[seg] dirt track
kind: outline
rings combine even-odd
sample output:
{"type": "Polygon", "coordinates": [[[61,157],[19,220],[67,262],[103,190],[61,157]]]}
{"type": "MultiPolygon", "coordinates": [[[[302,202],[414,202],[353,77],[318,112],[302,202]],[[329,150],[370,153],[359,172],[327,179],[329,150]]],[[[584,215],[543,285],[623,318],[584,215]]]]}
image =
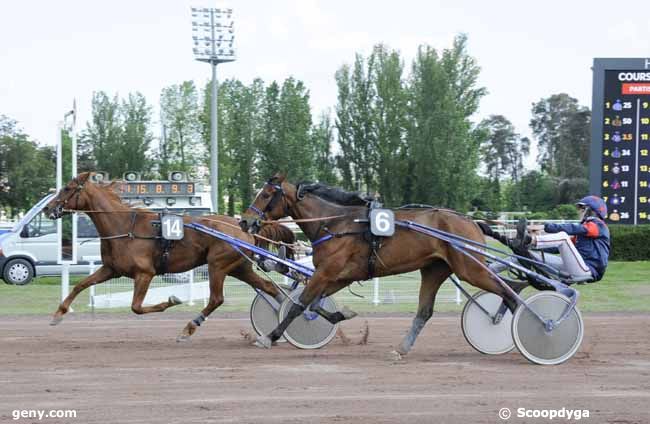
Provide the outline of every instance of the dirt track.
{"type": "MultiPolygon", "coordinates": [[[[71,316],[58,327],[48,327],[48,317],[0,317],[0,422],[40,422],[35,419],[12,420],[13,409],[76,409],[77,419],[42,419],[42,423],[174,423],[243,422],[312,423],[327,422],[382,423],[405,422],[440,423],[498,423],[497,411],[506,406],[514,411],[508,422],[576,422],[563,419],[516,419],[516,409],[588,409],[591,416],[580,421],[591,423],[650,423],[650,315],[624,314],[586,315],[586,337],[578,354],[569,363],[554,367],[532,366],[517,351],[498,357],[484,357],[471,349],[461,335],[458,315],[433,316],[408,359],[396,364],[387,354],[397,344],[411,322],[409,317],[369,317],[370,335],[368,345],[345,345],[338,339],[318,351],[301,351],[284,344],[265,352],[249,346],[240,331],[252,331],[247,318],[214,318],[204,324],[189,344],[178,344],[173,340],[190,317],[182,313],[143,317],[108,315],[93,320],[87,315],[71,316]]],[[[344,326],[345,334],[356,341],[365,318],[357,318],[344,326]]]]}

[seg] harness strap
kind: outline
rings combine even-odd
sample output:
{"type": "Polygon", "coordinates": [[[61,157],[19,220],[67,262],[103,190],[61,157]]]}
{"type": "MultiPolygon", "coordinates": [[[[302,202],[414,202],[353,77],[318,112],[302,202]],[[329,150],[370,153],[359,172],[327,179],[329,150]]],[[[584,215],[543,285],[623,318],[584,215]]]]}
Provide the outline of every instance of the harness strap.
{"type": "MultiPolygon", "coordinates": [[[[168,269],[169,260],[170,252],[173,246],[173,241],[165,239],[161,236],[159,236],[162,253],[161,251],[160,268],[160,273],[163,274],[167,273],[168,269]]],[[[162,223],[162,217],[163,213],[159,213],[160,219],[162,223]]],[[[160,230],[162,233],[162,226],[160,230]]]]}
{"type": "Polygon", "coordinates": [[[312,247],[313,248],[322,243],[331,239],[335,237],[333,234],[326,234],[326,235],[322,237],[311,243],[312,247]]]}
{"type": "Polygon", "coordinates": [[[376,268],[377,252],[381,247],[381,239],[373,234],[368,229],[368,233],[370,238],[369,245],[370,243],[370,248],[368,260],[368,280],[372,279],[374,276],[376,268]]]}
{"type": "Polygon", "coordinates": [[[263,211],[262,211],[258,208],[253,205],[250,205],[249,208],[256,212],[259,217],[263,219],[265,214],[264,213],[263,211]]]}

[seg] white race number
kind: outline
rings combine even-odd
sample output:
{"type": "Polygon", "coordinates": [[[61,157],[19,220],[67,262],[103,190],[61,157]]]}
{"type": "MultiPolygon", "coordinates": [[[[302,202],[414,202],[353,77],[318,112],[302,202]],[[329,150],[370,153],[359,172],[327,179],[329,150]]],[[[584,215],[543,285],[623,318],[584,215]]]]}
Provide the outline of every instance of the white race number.
{"type": "Polygon", "coordinates": [[[393,211],[389,209],[373,209],[370,213],[370,221],[371,231],[373,235],[387,237],[393,235],[395,230],[395,220],[393,211]]]}
{"type": "Polygon", "coordinates": [[[171,215],[163,215],[161,219],[162,235],[163,238],[169,240],[180,240],[183,238],[184,234],[183,218],[181,216],[171,215]]]}

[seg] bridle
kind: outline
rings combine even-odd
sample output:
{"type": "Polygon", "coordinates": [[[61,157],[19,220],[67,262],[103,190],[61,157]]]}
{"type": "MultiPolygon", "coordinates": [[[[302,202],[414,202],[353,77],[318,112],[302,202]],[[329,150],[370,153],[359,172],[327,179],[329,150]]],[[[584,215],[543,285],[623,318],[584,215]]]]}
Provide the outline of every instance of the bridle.
{"type": "MultiPolygon", "coordinates": [[[[68,203],[76,194],[76,199],[75,206],[78,206],[81,193],[85,187],[85,183],[81,183],[76,177],[72,181],[78,185],[73,189],[73,193],[68,196],[65,200],[58,199],[55,204],[55,206],[49,216],[55,219],[61,218],[68,203]]],[[[63,190],[65,190],[66,186],[63,190]]]]}
{"type": "MultiPolygon", "coordinates": [[[[272,183],[269,179],[265,184],[263,188],[268,185],[275,189],[271,198],[263,210],[256,207],[252,204],[248,208],[252,210],[263,220],[267,220],[266,213],[270,212],[276,205],[278,201],[284,200],[284,192],[281,185],[272,183]]],[[[287,207],[285,201],[284,208],[287,213],[287,207]]]]}

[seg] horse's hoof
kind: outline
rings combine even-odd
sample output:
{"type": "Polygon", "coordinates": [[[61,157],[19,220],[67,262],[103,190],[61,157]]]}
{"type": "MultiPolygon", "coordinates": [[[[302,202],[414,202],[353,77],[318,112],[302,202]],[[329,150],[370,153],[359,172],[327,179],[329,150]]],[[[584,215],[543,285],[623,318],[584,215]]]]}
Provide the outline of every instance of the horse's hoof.
{"type": "Polygon", "coordinates": [[[56,316],[54,317],[53,317],[49,324],[51,325],[49,326],[55,326],[59,324],[63,320],[63,316],[56,316]]]}
{"type": "Polygon", "coordinates": [[[168,299],[170,306],[174,306],[179,305],[183,303],[178,297],[174,296],[170,296],[168,299]]]}
{"type": "Polygon", "coordinates": [[[273,343],[272,342],[270,338],[266,336],[259,336],[253,345],[260,348],[271,349],[273,343]]]}
{"type": "Polygon", "coordinates": [[[392,350],[394,351],[389,352],[389,359],[395,362],[398,362],[404,359],[404,358],[403,354],[402,354],[396,350],[392,350]]]}
{"type": "Polygon", "coordinates": [[[191,340],[189,335],[181,335],[176,338],[177,343],[183,343],[190,342],[191,340]]]}
{"type": "Polygon", "coordinates": [[[344,306],[340,311],[343,316],[344,316],[345,320],[348,320],[353,318],[357,316],[357,312],[353,311],[346,306],[344,306]]]}

